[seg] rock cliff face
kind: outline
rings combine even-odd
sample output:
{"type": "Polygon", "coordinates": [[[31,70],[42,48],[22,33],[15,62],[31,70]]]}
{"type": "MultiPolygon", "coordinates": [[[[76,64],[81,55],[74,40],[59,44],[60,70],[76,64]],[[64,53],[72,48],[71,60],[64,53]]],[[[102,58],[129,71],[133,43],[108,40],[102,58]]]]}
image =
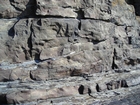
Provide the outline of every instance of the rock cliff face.
{"type": "Polygon", "coordinates": [[[17,104],[34,105],[32,104],[45,105],[49,104],[56,105],[60,104],[63,105],[70,105],[74,104],[79,105],[121,105],[140,104],[139,98],[140,80],[140,4],[140,0],[61,0],[5,0],[0,2],[0,21],[1,25],[0,30],[0,74],[0,104],[17,104]]]}

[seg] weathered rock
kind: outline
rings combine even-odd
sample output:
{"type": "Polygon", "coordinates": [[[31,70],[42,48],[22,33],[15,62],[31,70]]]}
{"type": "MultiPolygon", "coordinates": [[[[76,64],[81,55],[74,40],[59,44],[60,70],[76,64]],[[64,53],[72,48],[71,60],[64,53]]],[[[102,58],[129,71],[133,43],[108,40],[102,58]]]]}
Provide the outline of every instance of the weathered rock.
{"type": "Polygon", "coordinates": [[[90,40],[94,42],[92,43],[98,43],[102,41],[104,41],[110,37],[108,36],[112,36],[114,28],[114,25],[106,22],[104,22],[97,20],[81,20],[81,27],[80,36],[83,37],[90,39],[92,39],[90,40]]]}
{"type": "Polygon", "coordinates": [[[89,9],[88,7],[84,8],[84,17],[87,18],[95,19],[104,20],[110,20],[111,18],[111,7],[109,1],[104,1],[104,3],[102,3],[99,1],[101,3],[95,3],[97,2],[93,3],[94,2],[93,0],[91,4],[89,1],[85,1],[90,5],[91,5],[93,6],[89,6],[89,9]]]}
{"type": "Polygon", "coordinates": [[[47,68],[45,69],[39,69],[31,71],[30,75],[31,77],[31,79],[39,81],[40,79],[40,81],[43,80],[45,81],[48,80],[48,72],[47,68]]]}
{"type": "Polygon", "coordinates": [[[11,70],[4,70],[0,69],[0,81],[3,82],[9,81],[11,72],[11,70]]]}
{"type": "Polygon", "coordinates": [[[11,73],[9,79],[13,81],[15,80],[19,80],[24,81],[30,80],[30,71],[28,70],[26,70],[18,68],[16,69],[11,70],[11,73]]]}
{"type": "Polygon", "coordinates": [[[118,104],[139,104],[140,75],[139,71],[140,67],[140,20],[139,16],[140,12],[139,9],[140,2],[137,0],[70,0],[72,1],[64,0],[6,0],[4,1],[0,1],[0,21],[1,25],[0,30],[0,82],[0,104],[22,104],[31,105],[35,104],[40,105],[49,105],[51,104],[56,105],[60,104],[67,105],[77,104],[75,105],[92,105],[90,104],[98,105],[105,104],[103,105],[118,104]]]}
{"type": "Polygon", "coordinates": [[[77,17],[77,13],[76,13],[75,9],[72,8],[75,7],[79,5],[80,5],[80,0],[72,0],[71,2],[65,1],[67,0],[61,1],[63,0],[59,1],[55,1],[51,0],[49,1],[41,0],[43,1],[37,0],[37,6],[36,15],[49,16],[67,17],[71,17],[75,18],[77,17]],[[47,5],[48,4],[50,5],[47,5]]]}
{"type": "Polygon", "coordinates": [[[9,104],[16,103],[24,103],[22,102],[27,101],[28,102],[29,101],[33,101],[34,99],[34,101],[38,99],[47,99],[47,95],[46,97],[47,93],[46,95],[46,90],[31,90],[27,91],[23,91],[15,92],[11,93],[6,96],[7,100],[8,105],[9,104]]]}
{"type": "Polygon", "coordinates": [[[7,50],[8,48],[7,54],[9,57],[10,58],[14,61],[17,62],[21,62],[27,60],[29,60],[31,57],[31,50],[30,52],[31,44],[31,40],[30,42],[31,38],[30,40],[31,29],[30,31],[31,21],[33,19],[25,20],[27,19],[24,19],[20,20],[15,24],[13,28],[10,29],[14,31],[13,33],[10,33],[13,38],[7,41],[6,44],[8,46],[7,50]]]}
{"type": "Polygon", "coordinates": [[[8,56],[8,52],[9,52],[6,46],[6,42],[9,40],[11,40],[11,39],[8,35],[12,34],[11,33],[10,28],[11,30],[11,28],[15,23],[17,20],[18,19],[0,19],[1,26],[0,29],[0,55],[3,55],[0,57],[0,61],[7,61],[8,58],[9,60],[8,56]]]}
{"type": "Polygon", "coordinates": [[[19,17],[23,18],[21,17],[31,17],[31,16],[33,17],[35,13],[35,0],[5,0],[3,3],[1,0],[0,5],[1,5],[0,8],[1,6],[0,13],[0,18],[8,18],[19,17]]]}
{"type": "MultiPolygon", "coordinates": [[[[32,56],[36,58],[37,59],[39,59],[39,54],[41,53],[40,57],[44,59],[51,58],[51,56],[49,57],[44,57],[41,52],[42,50],[47,48],[49,51],[49,48],[51,48],[50,51],[51,51],[52,48],[53,51],[53,47],[58,47],[62,45],[60,44],[63,44],[63,42],[62,42],[58,40],[64,37],[72,37],[72,36],[77,29],[78,29],[78,25],[79,21],[75,19],[59,19],[49,18],[47,19],[38,19],[33,21],[32,30],[33,28],[32,43],[32,56]],[[47,28],[47,29],[45,28],[46,26],[47,28]]],[[[56,51],[54,56],[57,56],[61,53],[59,53],[61,49],[60,47],[57,52],[56,51]],[[57,54],[58,52],[58,55],[57,54]]],[[[68,42],[68,38],[66,43],[64,43],[65,44],[69,43],[68,42]]],[[[55,52],[51,52],[49,52],[53,54],[55,52]]],[[[47,53],[47,50],[46,51],[47,53]]],[[[63,47],[63,45],[62,46],[63,47]]]]}
{"type": "Polygon", "coordinates": [[[26,102],[35,101],[39,100],[40,99],[44,100],[49,98],[53,98],[62,97],[70,96],[78,94],[78,87],[63,87],[61,88],[53,89],[46,91],[48,90],[36,90],[20,91],[14,92],[6,95],[8,105],[9,104],[18,103],[22,103],[26,101],[26,102]]]}

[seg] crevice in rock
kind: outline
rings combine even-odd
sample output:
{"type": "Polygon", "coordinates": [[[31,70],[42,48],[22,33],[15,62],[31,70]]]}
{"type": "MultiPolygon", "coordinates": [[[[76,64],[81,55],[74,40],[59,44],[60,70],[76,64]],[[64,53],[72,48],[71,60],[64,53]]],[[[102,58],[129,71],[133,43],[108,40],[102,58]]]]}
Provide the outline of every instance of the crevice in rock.
{"type": "Polygon", "coordinates": [[[37,25],[42,26],[41,18],[37,21],[37,25]]]}
{"type": "Polygon", "coordinates": [[[34,60],[40,60],[40,51],[39,53],[35,53],[34,58],[34,60]]]}
{"type": "MultiPolygon", "coordinates": [[[[68,33],[69,33],[69,25],[67,23],[66,26],[65,36],[70,37],[68,33]]],[[[61,26],[61,28],[62,28],[62,27],[61,26]]],[[[61,29],[60,28],[60,30],[61,30],[61,29]]]]}
{"type": "Polygon", "coordinates": [[[100,88],[99,84],[96,84],[96,90],[97,92],[101,92],[101,88],[100,88]]]}
{"type": "Polygon", "coordinates": [[[37,79],[33,78],[32,73],[32,71],[30,71],[30,75],[29,73],[30,79],[35,80],[37,79]]]}
{"type": "Polygon", "coordinates": [[[76,19],[73,17],[65,17],[57,15],[53,16],[55,15],[43,15],[45,16],[41,15],[36,15],[33,17],[31,18],[50,18],[63,19],[76,19]]]}
{"type": "Polygon", "coordinates": [[[84,19],[84,11],[81,9],[77,10],[79,11],[75,11],[77,14],[77,19],[79,20],[84,19]]]}
{"type": "MultiPolygon", "coordinates": [[[[36,0],[29,0],[29,1],[26,5],[26,6],[25,10],[23,10],[17,7],[19,6],[13,4],[16,3],[14,0],[9,0],[10,3],[16,10],[21,12],[21,14],[20,14],[16,17],[23,18],[35,17],[36,13],[35,15],[36,11],[36,0]]],[[[18,2],[17,3],[18,5],[18,2]]]]}
{"type": "Polygon", "coordinates": [[[0,97],[0,104],[3,105],[7,105],[7,103],[6,94],[1,94],[0,97]]]}
{"type": "Polygon", "coordinates": [[[31,33],[30,32],[30,37],[29,37],[27,42],[29,50],[29,53],[32,58],[32,46],[33,48],[32,41],[32,36],[33,32],[32,25],[31,23],[30,29],[31,33]]]}
{"type": "Polygon", "coordinates": [[[132,37],[130,35],[128,38],[128,44],[132,44],[132,37]]]}
{"type": "Polygon", "coordinates": [[[125,0],[127,4],[132,5],[134,6],[135,10],[135,14],[138,16],[140,16],[140,0],[125,0]]]}
{"type": "Polygon", "coordinates": [[[114,47],[113,58],[112,65],[112,69],[118,69],[118,67],[116,63],[115,62],[117,55],[116,49],[114,47]]]}
{"type": "Polygon", "coordinates": [[[10,79],[6,79],[6,78],[1,81],[6,82],[10,81],[8,80],[10,79]]]}
{"type": "Polygon", "coordinates": [[[69,61],[71,58],[72,57],[68,56],[66,57],[68,62],[69,62],[69,61]]]}
{"type": "Polygon", "coordinates": [[[78,29],[81,30],[81,20],[79,20],[78,29]]]}
{"type": "Polygon", "coordinates": [[[121,83],[121,87],[128,87],[126,80],[122,80],[120,81],[121,83]]]}
{"type": "Polygon", "coordinates": [[[91,94],[92,92],[90,88],[88,88],[88,92],[89,96],[93,96],[91,94]]]}
{"type": "MultiPolygon", "coordinates": [[[[97,44],[101,43],[101,42],[105,41],[105,39],[103,40],[97,40],[91,39],[91,41],[94,45],[97,44]]],[[[93,37],[93,32],[91,34],[93,37]]],[[[90,41],[89,40],[89,42],[90,42],[90,41]]]]}
{"type": "Polygon", "coordinates": [[[118,69],[118,67],[115,63],[115,58],[113,56],[112,68],[113,69],[118,69]]]}
{"type": "Polygon", "coordinates": [[[85,86],[81,85],[80,86],[78,89],[79,94],[83,94],[84,92],[84,87],[85,86]]]}

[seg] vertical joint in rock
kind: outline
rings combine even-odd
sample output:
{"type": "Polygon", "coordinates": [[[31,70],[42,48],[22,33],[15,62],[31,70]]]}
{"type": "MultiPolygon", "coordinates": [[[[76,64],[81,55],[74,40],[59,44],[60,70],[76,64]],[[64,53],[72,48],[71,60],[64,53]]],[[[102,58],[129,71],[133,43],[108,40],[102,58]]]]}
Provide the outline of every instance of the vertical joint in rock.
{"type": "Polygon", "coordinates": [[[84,87],[85,86],[81,85],[80,86],[78,89],[79,94],[84,94],[84,87]]]}
{"type": "Polygon", "coordinates": [[[130,35],[128,38],[128,44],[132,44],[132,37],[130,35]]]}
{"type": "Polygon", "coordinates": [[[112,65],[112,69],[118,69],[118,67],[115,63],[115,62],[117,55],[116,49],[114,47],[113,58],[112,65]]]}
{"type": "Polygon", "coordinates": [[[81,20],[79,20],[78,29],[81,30],[81,20]]]}
{"type": "Polygon", "coordinates": [[[80,9],[76,11],[77,15],[77,18],[79,21],[78,29],[81,30],[81,19],[84,19],[84,12],[80,7],[80,9]]]}
{"type": "Polygon", "coordinates": [[[32,41],[32,37],[33,31],[32,26],[32,22],[31,20],[30,32],[31,30],[30,37],[29,36],[28,41],[29,53],[32,59],[32,46],[33,48],[32,41]]]}
{"type": "Polygon", "coordinates": [[[97,92],[101,92],[101,89],[98,83],[96,85],[96,90],[97,92]]]}

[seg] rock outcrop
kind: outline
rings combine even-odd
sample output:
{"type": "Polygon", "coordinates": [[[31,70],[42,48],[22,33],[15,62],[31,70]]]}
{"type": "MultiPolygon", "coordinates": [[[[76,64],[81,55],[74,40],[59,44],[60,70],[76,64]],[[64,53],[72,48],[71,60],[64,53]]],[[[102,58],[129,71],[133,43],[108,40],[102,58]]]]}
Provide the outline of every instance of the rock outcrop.
{"type": "Polygon", "coordinates": [[[74,103],[80,105],[84,104],[89,105],[93,104],[98,105],[103,104],[107,105],[136,104],[140,103],[138,99],[140,86],[139,87],[140,72],[139,74],[140,66],[140,6],[140,2],[137,0],[73,0],[69,1],[65,0],[5,0],[0,2],[0,21],[1,25],[0,30],[0,85],[0,104],[25,104],[29,105],[36,104],[42,105],[53,104],[68,104],[70,105],[74,103]],[[134,101],[130,101],[131,98],[134,101]]]}

